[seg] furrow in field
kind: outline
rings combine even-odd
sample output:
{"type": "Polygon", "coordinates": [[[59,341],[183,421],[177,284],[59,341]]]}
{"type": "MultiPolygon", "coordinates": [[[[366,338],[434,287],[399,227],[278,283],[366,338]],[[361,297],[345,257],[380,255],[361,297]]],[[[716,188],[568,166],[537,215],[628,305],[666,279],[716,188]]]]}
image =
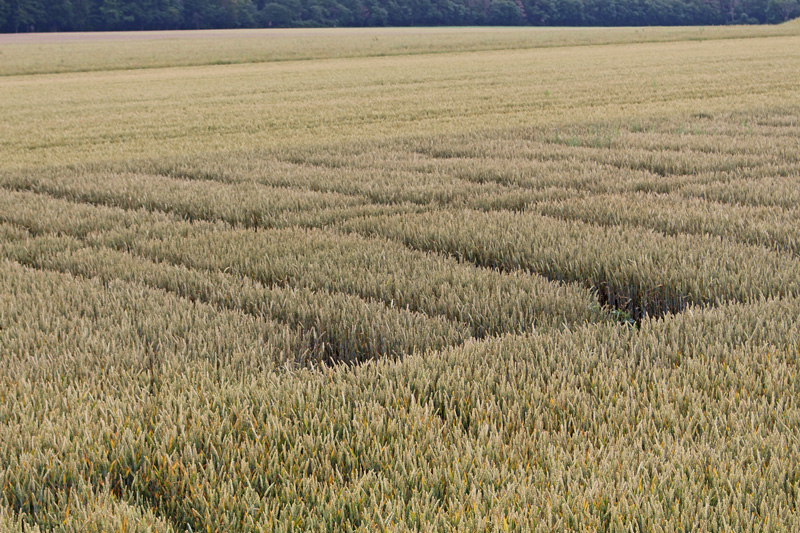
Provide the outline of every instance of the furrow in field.
{"type": "MultiPolygon", "coordinates": [[[[575,124],[541,133],[532,138],[543,142],[573,147],[579,150],[603,148],[613,152],[664,153],[668,155],[695,158],[723,155],[740,157],[745,156],[752,161],[769,161],[784,157],[796,162],[798,157],[794,150],[797,145],[796,132],[790,130],[776,131],[772,128],[754,125],[752,115],[722,115],[717,119],[682,115],[639,123],[637,118],[628,123],[617,123],[575,124]]],[[[592,150],[587,150],[586,154],[592,154],[592,150]]]]}
{"type": "MultiPolygon", "coordinates": [[[[381,203],[404,201],[481,208],[486,205],[520,206],[535,202],[540,189],[566,189],[562,194],[578,195],[590,192],[609,192],[644,191],[671,192],[687,184],[723,182],[745,175],[755,178],[791,174],[796,165],[783,158],[749,171],[728,161],[725,168],[736,167],[730,171],[711,164],[702,172],[696,168],[687,173],[666,173],[647,164],[624,165],[609,156],[610,161],[588,159],[568,146],[554,146],[548,143],[508,138],[504,134],[499,138],[470,138],[463,140],[444,138],[412,141],[390,146],[337,147],[297,153],[291,157],[298,167],[284,172],[271,171],[277,164],[273,155],[255,153],[220,161],[161,163],[160,171],[166,173],[204,173],[207,165],[224,175],[226,180],[251,181],[255,179],[274,186],[300,185],[315,190],[370,197],[371,201],[381,203]],[[499,203],[496,198],[520,197],[517,202],[499,203]],[[462,150],[450,145],[461,142],[468,143],[462,150]],[[438,154],[438,157],[419,155],[420,151],[438,154]],[[357,161],[348,167],[348,158],[357,161]]],[[[592,148],[592,153],[601,153],[609,150],[592,148]]]]}
{"type": "MultiPolygon", "coordinates": [[[[445,150],[449,139],[437,138],[413,141],[384,146],[364,147],[359,151],[345,147],[297,154],[294,159],[299,165],[310,161],[311,170],[305,169],[306,179],[313,179],[314,183],[330,183],[333,188],[350,183],[344,176],[352,170],[346,166],[348,161],[363,157],[366,162],[355,164],[363,178],[352,183],[360,193],[367,184],[372,188],[397,189],[398,183],[394,180],[379,180],[381,175],[390,175],[399,168],[412,175],[412,185],[425,178],[424,187],[441,188],[452,183],[466,192],[466,201],[460,203],[479,208],[481,202],[491,203],[490,196],[517,195],[523,198],[543,189],[564,188],[564,194],[577,194],[596,189],[603,189],[619,183],[619,168],[609,165],[579,160],[572,156],[550,160],[542,150],[528,158],[516,151],[516,141],[489,139],[471,140],[473,151],[477,142],[484,146],[496,143],[503,146],[498,152],[487,151],[430,156],[437,151],[445,150]],[[320,166],[330,166],[340,170],[318,170],[320,166]]],[[[635,175],[648,176],[652,174],[641,170],[635,175]]],[[[520,143],[523,149],[530,149],[529,143],[520,143]]],[[[231,166],[237,166],[238,162],[230,161],[231,166]]],[[[379,197],[375,201],[385,201],[379,197]]]]}
{"type": "Polygon", "coordinates": [[[14,191],[0,186],[0,221],[20,225],[34,234],[53,233],[84,237],[90,233],[114,229],[147,226],[152,234],[158,234],[159,228],[168,227],[176,222],[175,217],[159,212],[149,212],[145,210],[131,210],[59,199],[46,194],[27,191],[14,191]]]}
{"type": "MultiPolygon", "coordinates": [[[[130,207],[123,207],[102,203],[86,202],[41,191],[19,190],[0,185],[0,220],[21,224],[33,232],[55,232],[78,236],[84,236],[91,232],[133,227],[144,228],[148,235],[159,235],[176,224],[180,225],[187,221],[173,212],[130,207]]],[[[318,210],[285,211],[274,217],[261,217],[260,223],[282,227],[323,227],[355,217],[425,211],[428,207],[404,204],[394,205],[382,205],[366,204],[343,208],[331,207],[318,210]]],[[[211,217],[210,220],[196,219],[190,222],[195,226],[208,225],[230,228],[231,223],[211,217]]]]}
{"type": "Polygon", "coordinates": [[[325,291],[277,286],[268,287],[250,279],[215,271],[198,271],[178,265],[152,261],[146,258],[108,248],[91,246],[72,238],[46,235],[29,238],[18,237],[0,245],[5,256],[32,267],[66,272],[111,283],[119,280],[139,283],[164,290],[190,300],[247,313],[260,319],[278,320],[297,330],[303,339],[304,350],[294,356],[276,352],[276,364],[287,362],[292,364],[355,363],[382,357],[399,357],[406,354],[463,342],[468,337],[467,326],[405,310],[389,308],[379,302],[364,301],[356,296],[325,291]]]}
{"type": "Polygon", "coordinates": [[[473,180],[440,166],[405,165],[399,161],[390,161],[383,165],[363,166],[342,164],[319,165],[312,162],[316,156],[306,154],[312,160],[303,160],[296,156],[292,165],[287,170],[285,161],[276,159],[274,155],[252,153],[225,160],[221,168],[216,168],[220,161],[178,161],[150,163],[142,168],[169,176],[184,177],[191,179],[213,175],[216,180],[234,183],[259,183],[267,186],[301,188],[328,194],[339,194],[364,198],[371,202],[389,207],[407,205],[417,209],[421,206],[459,205],[478,208],[482,205],[502,205],[509,208],[515,205],[524,205],[531,202],[533,193],[524,190],[513,184],[473,180]]]}
{"type": "Polygon", "coordinates": [[[210,370],[219,381],[254,372],[260,365],[272,370],[278,363],[278,353],[288,350],[299,357],[305,349],[302,338],[283,326],[234,312],[194,303],[134,283],[115,281],[103,284],[65,274],[34,270],[3,259],[0,263],[0,340],[3,346],[2,375],[4,400],[0,415],[0,496],[18,514],[36,517],[39,527],[73,527],[82,530],[94,524],[101,530],[112,525],[123,526],[126,519],[139,526],[148,525],[158,531],[171,531],[173,518],[141,505],[136,495],[120,491],[120,481],[137,479],[128,468],[137,462],[122,452],[126,444],[152,442],[154,423],[161,401],[160,393],[172,374],[196,365],[210,370]],[[77,417],[95,425],[93,439],[75,438],[76,432],[67,428],[77,417]],[[30,433],[31,413],[46,409],[46,422],[40,418],[35,432],[30,433]],[[113,412],[122,409],[128,415],[114,420],[113,412]],[[49,498],[40,497],[45,486],[49,498]],[[18,449],[32,450],[20,455],[18,449]]]}
{"type": "Polygon", "coordinates": [[[716,235],[731,241],[763,246],[774,250],[789,252],[796,256],[800,255],[800,212],[796,207],[787,209],[771,206],[736,205],[726,204],[678,195],[633,194],[601,194],[539,202],[530,211],[545,215],[570,220],[578,220],[597,225],[620,226],[635,231],[639,228],[652,229],[668,235],[690,234],[695,235],[716,235]]]}
{"type": "MultiPolygon", "coordinates": [[[[597,323],[570,331],[489,339],[418,357],[323,373],[299,372],[231,380],[198,365],[183,369],[168,357],[158,395],[143,402],[127,384],[128,371],[120,369],[121,391],[101,402],[77,401],[88,390],[62,382],[20,381],[13,415],[25,421],[38,415],[43,423],[11,428],[0,448],[44,450],[7,464],[17,473],[12,485],[58,494],[60,477],[108,480],[113,487],[122,486],[172,520],[193,529],[235,529],[245,515],[257,529],[288,527],[296,522],[345,524],[346,511],[359,522],[378,521],[387,508],[364,504],[363,495],[368,491],[399,515],[426,508],[423,518],[428,524],[492,504],[528,530],[547,518],[547,501],[599,530],[610,505],[618,505],[620,516],[634,521],[642,507],[649,504],[672,529],[692,527],[706,502],[690,499],[676,507],[681,495],[713,490],[720,504],[730,506],[731,523],[745,523],[751,515],[743,490],[776,509],[796,502],[794,467],[798,412],[794,371],[798,341],[798,298],[726,305],[642,323],[638,330],[597,323]],[[50,408],[38,414],[45,397],[62,397],[70,412],[50,408]],[[607,496],[622,482],[647,489],[622,492],[615,503],[607,496]],[[708,474],[687,477],[686,468],[708,474]],[[780,457],[767,454],[776,449],[786,450],[780,457]]],[[[64,502],[48,499],[31,513],[42,523],[55,525],[64,515],[64,502]]],[[[13,412],[0,405],[0,417],[13,412]]]]}
{"type": "Polygon", "coordinates": [[[38,251],[43,239],[35,238],[27,242],[28,255],[15,251],[13,243],[3,242],[3,305],[1,334],[5,356],[0,363],[7,378],[23,371],[27,379],[69,380],[75,384],[90,384],[102,390],[114,383],[116,370],[124,368],[136,373],[135,382],[143,389],[149,388],[158,377],[161,353],[171,353],[187,365],[194,361],[204,361],[218,368],[223,366],[232,374],[274,369],[286,365],[293,367],[307,359],[311,347],[307,333],[261,316],[250,316],[237,309],[227,309],[201,302],[199,298],[184,298],[160,287],[149,286],[141,274],[111,279],[101,276],[102,253],[94,261],[94,271],[84,250],[73,243],[62,243],[60,251],[41,252],[35,257],[30,249],[38,251]]]}
{"type": "MultiPolygon", "coordinates": [[[[85,233],[91,242],[121,250],[127,250],[147,258],[211,272],[229,272],[250,278],[267,286],[287,286],[349,294],[382,302],[392,308],[405,309],[468,324],[473,335],[481,336],[562,326],[605,317],[599,312],[593,295],[585,289],[548,281],[536,275],[500,273],[459,263],[451,258],[411,251],[398,243],[318,230],[284,229],[257,232],[210,224],[146,218],[113,229],[104,221],[106,208],[94,213],[84,213],[78,223],[84,228],[93,216],[98,218],[99,232],[85,233]]],[[[35,228],[50,206],[64,201],[28,197],[21,193],[6,193],[14,198],[18,208],[0,216],[3,220],[35,228]]],[[[69,227],[75,223],[69,211],[62,212],[63,221],[48,218],[53,229],[69,227]]]]}
{"type": "Polygon", "coordinates": [[[683,176],[666,184],[663,178],[646,171],[628,171],[621,175],[618,168],[611,165],[574,160],[544,161],[529,159],[514,159],[497,156],[434,159],[389,147],[371,147],[324,149],[295,155],[295,168],[287,169],[275,160],[273,155],[253,153],[229,159],[201,161],[161,161],[142,168],[167,175],[195,179],[213,174],[216,180],[234,183],[257,182],[276,187],[291,186],[324,192],[367,197],[371,202],[399,207],[410,201],[409,208],[450,206],[490,210],[497,209],[522,209],[537,202],[584,195],[590,192],[606,192],[623,188],[665,187],[678,188],[682,182],[695,180],[693,176],[683,176]],[[347,157],[363,157],[367,162],[347,167],[347,157]],[[320,158],[340,161],[320,166],[312,163],[320,158]]]}
{"type": "Polygon", "coordinates": [[[442,211],[399,217],[377,217],[351,221],[342,225],[343,230],[393,239],[415,249],[445,253],[474,264],[512,272],[520,270],[537,273],[550,279],[583,284],[596,290],[604,302],[636,318],[680,311],[690,304],[718,304],[730,300],[751,301],[762,296],[780,296],[800,293],[800,264],[789,255],[770,251],[762,247],[729,242],[713,237],[683,234],[671,236],[640,229],[601,226],[553,218],[526,212],[510,212],[442,211]]]}
{"type": "Polygon", "coordinates": [[[52,196],[90,204],[170,213],[187,220],[222,220],[232,225],[254,228],[290,224],[294,215],[323,210],[344,210],[361,208],[367,203],[366,199],[335,193],[323,193],[293,188],[268,187],[253,183],[230,184],[173,179],[164,176],[133,173],[103,172],[94,173],[80,170],[56,169],[49,172],[6,173],[0,177],[0,185],[13,190],[47,193],[52,196]]]}
{"type": "Polygon", "coordinates": [[[4,340],[5,358],[1,364],[10,368],[39,351],[55,354],[73,352],[84,359],[66,358],[60,370],[75,379],[100,380],[111,377],[104,368],[109,365],[137,365],[146,373],[150,355],[160,350],[182,353],[187,362],[199,358],[246,372],[318,360],[319,354],[311,353],[315,343],[308,333],[274,321],[266,314],[249,316],[234,306],[217,306],[212,298],[192,297],[179,289],[178,279],[186,280],[181,287],[191,287],[191,272],[171,272],[123,254],[85,248],[77,241],[64,237],[30,237],[22,241],[4,240],[0,245],[4,258],[25,266],[25,270],[5,264],[4,269],[26,278],[25,283],[35,283],[39,278],[49,280],[49,289],[57,294],[48,295],[42,287],[22,294],[17,282],[8,282],[16,300],[4,308],[5,329],[9,329],[4,340]],[[78,325],[66,325],[72,319],[78,322],[89,321],[116,323],[118,327],[101,326],[108,336],[108,342],[84,343],[76,339],[90,331],[78,325]],[[44,339],[49,332],[61,328],[71,333],[69,337],[44,339]],[[33,309],[41,317],[31,323],[21,322],[21,317],[33,309]],[[119,329],[136,335],[138,348],[132,349],[130,339],[120,337],[119,329]],[[132,330],[131,321],[150,320],[153,325],[132,330]],[[211,343],[204,337],[218,334],[211,343]],[[108,361],[109,354],[117,354],[113,362],[108,361]],[[90,303],[110,299],[112,303],[90,303]],[[73,294],[76,287],[85,289],[73,294]],[[128,275],[116,275],[126,270],[128,275]],[[119,360],[123,352],[126,360],[119,360]],[[123,303],[114,303],[122,297],[123,303]]]}
{"type": "Polygon", "coordinates": [[[681,189],[679,193],[689,198],[697,198],[739,206],[764,207],[774,207],[793,210],[800,206],[800,191],[797,186],[800,175],[800,164],[793,173],[786,175],[779,175],[757,179],[738,179],[723,183],[708,183],[686,184],[681,189]]]}
{"type": "Polygon", "coordinates": [[[711,184],[724,188],[727,182],[744,178],[756,180],[795,176],[800,168],[796,139],[786,134],[777,140],[761,128],[754,132],[747,115],[732,114],[715,117],[701,113],[689,116],[627,123],[572,124],[563,128],[511,129],[462,135],[440,135],[380,142],[376,141],[264,151],[240,152],[226,156],[222,154],[201,158],[176,158],[123,165],[130,172],[161,174],[177,178],[285,187],[357,197],[379,204],[466,207],[480,209],[521,209],[541,199],[596,193],[647,191],[667,193],[687,187],[711,184]]]}
{"type": "Polygon", "coordinates": [[[255,232],[234,230],[195,231],[176,239],[146,239],[129,232],[108,232],[97,236],[97,242],[122,249],[128,249],[147,257],[209,271],[227,271],[246,276],[268,286],[281,285],[329,290],[381,301],[393,308],[407,309],[468,324],[473,335],[480,336],[555,327],[603,318],[602,313],[597,314],[595,301],[591,293],[579,288],[551,282],[534,275],[501,273],[462,264],[450,258],[413,251],[395,242],[344,235],[326,231],[286,229],[255,232]]]}
{"type": "Polygon", "coordinates": [[[511,137],[506,132],[493,139],[454,139],[418,146],[416,150],[442,160],[465,159],[479,161],[486,159],[503,159],[525,165],[527,161],[573,165],[579,168],[587,166],[626,172],[647,172],[663,178],[669,178],[711,173],[736,172],[758,175],[763,166],[768,168],[772,160],[763,158],[761,154],[753,154],[695,153],[688,151],[668,151],[655,147],[651,149],[636,149],[629,147],[614,150],[609,145],[610,141],[586,141],[586,147],[578,137],[561,138],[562,133],[555,131],[553,139],[540,140],[537,134],[531,139],[511,137]]]}

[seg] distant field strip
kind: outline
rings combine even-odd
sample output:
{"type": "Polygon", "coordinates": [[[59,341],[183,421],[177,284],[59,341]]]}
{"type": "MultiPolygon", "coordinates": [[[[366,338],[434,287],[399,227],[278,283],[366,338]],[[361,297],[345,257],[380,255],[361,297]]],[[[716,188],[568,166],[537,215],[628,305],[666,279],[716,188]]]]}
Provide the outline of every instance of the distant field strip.
{"type": "MultiPolygon", "coordinates": [[[[5,169],[12,169],[175,156],[223,155],[262,149],[311,149],[324,144],[370,142],[418,135],[425,136],[545,126],[566,143],[572,142],[563,128],[577,122],[624,123],[704,113],[711,115],[795,107],[800,71],[800,26],[791,35],[745,39],[623,44],[352,58],[271,63],[75,73],[53,75],[0,77],[0,158],[5,169]]],[[[662,163],[661,158],[628,161],[624,155],[608,163],[652,165],[662,163]]],[[[754,133],[759,132],[758,113],[751,120],[754,133]]],[[[666,153],[667,158],[680,160],[680,154],[666,153]]],[[[53,57],[69,57],[56,49],[53,57]]],[[[636,150],[633,156],[647,156],[647,152],[636,150]]]]}
{"type": "Polygon", "coordinates": [[[783,25],[758,27],[736,26],[641,28],[504,28],[500,31],[492,28],[427,28],[269,29],[96,33],[28,34],[0,34],[1,63],[0,76],[32,74],[157,68],[363,57],[397,56],[501,50],[650,42],[697,41],[797,35],[797,27],[783,25]]]}
{"type": "Polygon", "coordinates": [[[319,31],[169,37],[146,33],[135,43],[120,35],[1,45],[0,98],[0,531],[573,531],[800,530],[800,320],[800,25],[771,28],[532,30],[455,29],[319,31]]]}

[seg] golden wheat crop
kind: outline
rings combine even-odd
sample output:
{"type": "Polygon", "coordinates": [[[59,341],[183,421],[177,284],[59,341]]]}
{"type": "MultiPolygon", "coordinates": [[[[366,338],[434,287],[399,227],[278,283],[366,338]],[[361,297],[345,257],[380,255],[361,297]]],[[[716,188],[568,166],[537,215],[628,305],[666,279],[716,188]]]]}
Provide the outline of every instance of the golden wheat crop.
{"type": "Polygon", "coordinates": [[[36,34],[0,35],[4,62],[0,66],[0,76],[109,70],[233,64],[357,57],[370,57],[492,50],[523,49],[604,44],[747,38],[762,36],[796,35],[796,28],[786,25],[751,27],[742,26],[637,28],[505,28],[501,31],[489,28],[361,28],[337,29],[315,28],[271,30],[267,29],[98,33],[36,34]]]}
{"type": "Polygon", "coordinates": [[[152,69],[3,77],[0,81],[0,126],[5,132],[0,156],[6,168],[222,152],[384,138],[418,134],[452,133],[494,127],[545,125],[556,128],[568,122],[665,116],[696,111],[710,113],[794,104],[800,37],[795,35],[765,38],[752,37],[733,47],[730,40],[692,41],[431,54],[152,69]]]}
{"type": "Polygon", "coordinates": [[[55,36],[53,41],[0,40],[0,531],[686,531],[792,531],[800,529],[800,375],[800,216],[797,187],[800,170],[800,26],[766,28],[313,30],[171,34],[55,36]]]}

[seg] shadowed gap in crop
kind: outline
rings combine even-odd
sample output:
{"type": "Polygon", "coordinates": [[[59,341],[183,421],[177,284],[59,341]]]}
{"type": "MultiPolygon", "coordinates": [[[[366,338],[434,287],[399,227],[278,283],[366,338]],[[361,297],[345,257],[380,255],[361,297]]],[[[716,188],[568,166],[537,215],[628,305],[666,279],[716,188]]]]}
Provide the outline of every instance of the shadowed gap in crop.
{"type": "MultiPolygon", "coordinates": [[[[355,345],[356,340],[351,332],[340,331],[335,316],[320,320],[321,316],[313,311],[305,315],[286,310],[276,314],[259,306],[257,301],[246,298],[238,302],[210,293],[207,284],[193,283],[201,273],[177,264],[160,264],[145,256],[107,248],[108,253],[117,255],[140,274],[133,278],[153,288],[164,290],[186,300],[210,305],[215,308],[237,310],[258,318],[272,319],[292,327],[302,327],[307,344],[302,361],[309,366],[356,365],[374,359],[389,357],[401,357],[407,354],[406,350],[398,351],[405,344],[407,349],[414,350],[461,342],[465,337],[455,324],[450,328],[443,318],[434,323],[440,327],[436,335],[424,340],[420,337],[408,340],[391,337],[391,331],[384,332],[390,337],[378,334],[372,338],[360,339],[361,346],[355,345]],[[179,284],[175,284],[170,272],[183,275],[179,284]],[[360,350],[369,347],[369,352],[360,350]],[[146,273],[140,269],[150,269],[146,273]]],[[[47,233],[42,233],[32,241],[24,239],[29,233],[8,231],[9,246],[5,255],[24,265],[36,269],[70,273],[81,277],[102,279],[105,283],[114,278],[114,269],[103,272],[102,262],[83,268],[79,257],[74,255],[75,249],[88,253],[94,248],[79,241],[64,240],[47,233]]],[[[407,320],[416,320],[412,334],[421,335],[426,322],[423,315],[401,311],[399,316],[392,309],[385,309],[388,314],[408,327],[407,320]]],[[[357,296],[344,294],[338,299],[335,293],[330,293],[332,298],[327,304],[333,305],[351,302],[384,309],[383,302],[365,301],[357,296]]],[[[327,291],[309,291],[305,300],[297,301],[298,305],[313,303],[325,305],[327,291]]],[[[264,285],[257,280],[251,280],[242,287],[269,293],[282,287],[264,285]]],[[[235,287],[238,282],[228,274],[218,272],[219,281],[223,280],[235,287]]],[[[371,315],[371,319],[379,321],[382,317],[371,315]]],[[[365,323],[362,327],[371,328],[371,324],[365,323]]]]}

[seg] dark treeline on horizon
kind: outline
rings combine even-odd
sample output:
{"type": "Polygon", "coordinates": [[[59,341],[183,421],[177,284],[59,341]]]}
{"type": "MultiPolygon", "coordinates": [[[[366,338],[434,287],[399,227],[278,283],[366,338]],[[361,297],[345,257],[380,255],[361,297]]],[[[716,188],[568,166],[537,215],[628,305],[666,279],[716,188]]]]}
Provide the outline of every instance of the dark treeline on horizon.
{"type": "Polygon", "coordinates": [[[777,23],[800,16],[800,0],[0,0],[0,32],[149,30],[219,28],[272,27],[491,25],[588,26],[704,25],[777,23]]]}

